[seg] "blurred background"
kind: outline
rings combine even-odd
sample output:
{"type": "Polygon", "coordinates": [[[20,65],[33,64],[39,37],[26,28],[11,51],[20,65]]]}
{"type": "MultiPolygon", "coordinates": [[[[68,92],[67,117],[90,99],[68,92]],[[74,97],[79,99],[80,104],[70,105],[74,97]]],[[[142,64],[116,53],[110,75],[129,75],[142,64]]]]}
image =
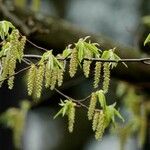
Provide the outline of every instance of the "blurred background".
{"type": "MultiPolygon", "coordinates": [[[[95,41],[100,41],[100,45],[103,48],[113,48],[112,46],[121,48],[124,50],[121,54],[125,57],[148,56],[150,49],[150,45],[143,46],[143,42],[150,31],[150,0],[64,0],[0,0],[0,20],[6,19],[12,22],[24,34],[33,42],[40,46],[50,49],[54,49],[55,54],[60,53],[69,43],[77,42],[78,38],[88,35],[95,41]],[[125,51],[123,47],[127,47],[128,51],[125,51]]],[[[91,128],[91,122],[88,122],[86,110],[82,109],[78,109],[76,113],[75,128],[72,134],[68,133],[67,126],[67,119],[59,117],[54,120],[53,117],[56,114],[60,107],[58,105],[61,96],[53,91],[43,89],[42,97],[39,103],[30,108],[25,118],[25,124],[19,148],[16,148],[13,140],[13,130],[9,129],[3,124],[0,125],[0,150],[13,150],[17,149],[30,150],[99,150],[105,150],[109,149],[114,150],[120,150],[120,141],[125,139],[124,150],[148,150],[150,146],[150,117],[148,113],[144,119],[146,125],[144,127],[140,124],[141,120],[137,120],[141,128],[133,127],[132,131],[128,133],[129,129],[127,128],[119,133],[116,131],[106,132],[102,140],[97,142],[94,138],[94,134],[91,128]],[[142,137],[146,137],[144,141],[139,147],[138,138],[138,131],[141,131],[142,137]]],[[[145,110],[145,101],[147,106],[149,106],[148,102],[149,98],[150,83],[148,66],[141,66],[142,70],[139,74],[129,68],[129,71],[124,70],[119,72],[116,71],[117,69],[113,72],[113,78],[111,82],[110,90],[107,96],[108,103],[111,104],[116,101],[118,102],[118,106],[124,117],[125,118],[134,118],[133,106],[145,110]],[[124,102],[126,100],[134,105],[131,106],[130,106],[124,102]],[[120,89],[124,89],[125,86],[126,88],[123,93],[120,89]],[[119,84],[121,80],[126,81],[120,84],[119,84]],[[132,101],[133,99],[137,99],[138,102],[132,101]]],[[[2,114],[10,108],[14,107],[20,110],[20,105],[23,100],[32,102],[32,97],[27,97],[26,82],[26,74],[24,73],[16,76],[14,89],[10,91],[5,83],[0,90],[0,113],[2,114]]],[[[63,85],[60,89],[66,94],[74,98],[80,99],[89,95],[92,90],[92,86],[93,78],[86,79],[78,72],[74,79],[70,79],[67,72],[65,76],[65,81],[63,85]]],[[[25,53],[33,53],[42,54],[37,49],[28,44],[26,44],[25,53]]],[[[20,127],[16,122],[16,128],[20,127]]],[[[17,65],[18,69],[23,66],[17,65]]]]}

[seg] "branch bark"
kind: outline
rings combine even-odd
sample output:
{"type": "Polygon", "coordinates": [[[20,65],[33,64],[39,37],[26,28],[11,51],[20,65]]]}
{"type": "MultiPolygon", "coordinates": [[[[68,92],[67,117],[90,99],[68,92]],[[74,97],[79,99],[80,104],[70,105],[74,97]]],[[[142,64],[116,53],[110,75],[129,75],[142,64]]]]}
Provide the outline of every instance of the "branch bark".
{"type": "MultiPolygon", "coordinates": [[[[17,8],[16,8],[10,13],[12,14],[21,20],[22,22],[21,24],[17,24],[17,22],[13,19],[4,13],[2,9],[0,9],[0,13],[3,17],[4,19],[8,19],[21,29],[22,32],[27,35],[30,40],[40,46],[50,49],[52,48],[58,51],[54,51],[54,53],[60,53],[67,45],[77,41],[79,38],[91,35],[91,40],[100,44],[101,49],[108,49],[116,47],[116,51],[119,56],[124,59],[136,58],[140,58],[144,55],[138,50],[128,46],[124,46],[117,43],[107,38],[102,35],[96,35],[84,30],[77,27],[61,19],[43,16],[41,17],[36,16],[33,12],[28,11],[17,8]],[[24,31],[24,26],[31,30],[29,30],[28,34],[24,31]]],[[[122,65],[120,64],[112,73],[113,77],[117,78],[138,84],[150,88],[150,66],[140,63],[130,63],[132,62],[128,63],[127,62],[128,68],[126,68],[122,65]]],[[[145,54],[144,57],[149,57],[145,54]]]]}

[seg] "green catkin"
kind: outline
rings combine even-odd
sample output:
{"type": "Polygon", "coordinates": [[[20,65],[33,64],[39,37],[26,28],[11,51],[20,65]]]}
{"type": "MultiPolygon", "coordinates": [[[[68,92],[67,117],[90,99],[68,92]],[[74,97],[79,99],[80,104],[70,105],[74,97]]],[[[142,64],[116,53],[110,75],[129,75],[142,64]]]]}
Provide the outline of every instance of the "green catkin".
{"type": "Polygon", "coordinates": [[[59,68],[61,69],[58,69],[57,79],[58,81],[58,86],[60,87],[62,85],[63,81],[63,77],[64,73],[63,69],[59,68]]]}
{"type": "Polygon", "coordinates": [[[51,69],[50,69],[46,66],[48,66],[46,63],[45,72],[45,87],[48,88],[51,84],[51,79],[52,73],[51,69]]]}
{"type": "Polygon", "coordinates": [[[101,67],[101,62],[96,62],[95,67],[94,73],[95,71],[94,76],[94,88],[97,88],[100,81],[101,67]]]}
{"type": "Polygon", "coordinates": [[[54,68],[51,75],[52,76],[51,79],[51,84],[50,87],[51,85],[50,89],[53,90],[55,87],[57,80],[57,70],[58,69],[54,68]]]}
{"type": "Polygon", "coordinates": [[[16,64],[16,59],[14,55],[12,55],[8,63],[8,72],[9,76],[11,76],[8,80],[8,88],[11,89],[13,88],[14,82],[14,76],[13,76],[15,72],[16,64]]]}
{"type": "Polygon", "coordinates": [[[70,133],[74,131],[73,130],[75,119],[75,108],[74,104],[75,103],[71,104],[69,109],[68,116],[68,129],[70,133]]]}
{"type": "Polygon", "coordinates": [[[23,57],[24,53],[24,49],[26,42],[26,37],[24,36],[23,35],[18,46],[18,52],[20,56],[21,60],[23,57]]]}
{"type": "Polygon", "coordinates": [[[103,89],[104,93],[107,93],[108,91],[109,86],[110,82],[110,64],[106,62],[103,64],[103,79],[104,77],[103,84],[103,89]]]}
{"type": "Polygon", "coordinates": [[[17,50],[17,45],[16,41],[14,42],[12,42],[12,47],[11,45],[12,48],[9,53],[9,56],[10,58],[7,63],[8,63],[8,76],[10,76],[10,78],[8,80],[8,88],[11,89],[13,88],[14,82],[14,76],[13,76],[15,72],[16,65],[17,53],[18,55],[17,50]]]}
{"type": "Polygon", "coordinates": [[[34,88],[36,79],[36,75],[37,69],[35,65],[36,64],[32,64],[29,70],[27,81],[27,83],[28,95],[32,95],[34,88]]]}
{"type": "Polygon", "coordinates": [[[106,118],[104,113],[99,113],[98,123],[97,126],[95,134],[95,137],[97,140],[102,138],[102,137],[104,133],[104,131],[106,127],[106,118]]]}
{"type": "Polygon", "coordinates": [[[77,71],[78,63],[78,53],[77,49],[73,49],[72,52],[70,62],[69,69],[70,77],[73,77],[77,71]]]}
{"type": "Polygon", "coordinates": [[[93,92],[91,96],[90,102],[88,110],[88,119],[91,120],[92,120],[94,113],[96,105],[97,100],[97,96],[96,93],[93,92]]]}
{"type": "Polygon", "coordinates": [[[90,66],[92,62],[93,61],[84,60],[83,63],[83,71],[86,78],[88,78],[90,73],[90,66]]]}
{"type": "Polygon", "coordinates": [[[3,82],[6,77],[7,79],[8,72],[9,68],[8,70],[8,65],[9,57],[7,56],[8,57],[3,57],[2,60],[2,72],[0,78],[0,80],[2,80],[0,83],[0,87],[1,87],[3,82]]]}
{"type": "Polygon", "coordinates": [[[99,113],[101,112],[96,111],[94,114],[92,125],[93,132],[94,131],[95,131],[97,127],[99,118],[99,113]]]}
{"type": "Polygon", "coordinates": [[[36,76],[35,87],[35,98],[38,98],[38,100],[41,96],[41,92],[42,90],[44,77],[45,67],[44,62],[42,65],[41,63],[37,70],[36,76]]]}

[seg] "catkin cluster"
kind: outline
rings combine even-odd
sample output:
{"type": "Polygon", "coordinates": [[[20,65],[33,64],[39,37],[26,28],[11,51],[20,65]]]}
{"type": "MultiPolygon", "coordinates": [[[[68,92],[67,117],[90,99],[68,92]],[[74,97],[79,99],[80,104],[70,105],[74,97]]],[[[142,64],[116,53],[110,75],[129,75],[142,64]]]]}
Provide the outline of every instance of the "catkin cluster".
{"type": "MultiPolygon", "coordinates": [[[[63,82],[64,70],[64,68],[56,67],[52,69],[48,68],[46,64],[45,73],[45,87],[48,88],[49,86],[52,91],[55,87],[57,83],[59,87],[60,86],[61,86],[63,82]]],[[[61,61],[62,67],[65,67],[63,65],[63,61],[62,63],[61,61]]]]}
{"type": "Polygon", "coordinates": [[[75,73],[76,74],[78,66],[78,52],[76,48],[72,49],[72,50],[70,62],[69,69],[70,77],[74,77],[75,73]]]}
{"type": "Polygon", "coordinates": [[[3,83],[2,81],[8,78],[8,85],[9,89],[12,89],[14,84],[14,78],[15,70],[17,61],[18,59],[20,63],[23,57],[23,53],[24,47],[26,40],[25,36],[24,38],[23,36],[20,41],[19,37],[20,39],[19,31],[15,29],[14,29],[10,35],[10,37],[8,41],[3,43],[2,47],[2,51],[1,52],[4,57],[2,59],[2,71],[0,79],[1,80],[1,84],[3,83]]]}
{"type": "Polygon", "coordinates": [[[32,64],[29,70],[28,75],[27,81],[28,95],[33,95],[34,97],[34,98],[38,99],[36,98],[40,98],[42,89],[44,76],[44,72],[45,68],[44,69],[44,65],[43,63],[37,67],[35,64],[32,64]]]}
{"type": "Polygon", "coordinates": [[[48,62],[45,63],[43,62],[39,64],[38,67],[34,64],[32,64],[29,70],[28,77],[27,85],[28,87],[28,95],[33,95],[37,99],[38,99],[42,96],[41,95],[43,84],[44,82],[46,88],[50,88],[52,91],[55,87],[57,83],[59,87],[60,86],[61,86],[63,82],[64,69],[63,62],[60,62],[60,63],[62,67],[61,69],[59,66],[54,66],[56,67],[51,68],[48,66],[48,62]]]}

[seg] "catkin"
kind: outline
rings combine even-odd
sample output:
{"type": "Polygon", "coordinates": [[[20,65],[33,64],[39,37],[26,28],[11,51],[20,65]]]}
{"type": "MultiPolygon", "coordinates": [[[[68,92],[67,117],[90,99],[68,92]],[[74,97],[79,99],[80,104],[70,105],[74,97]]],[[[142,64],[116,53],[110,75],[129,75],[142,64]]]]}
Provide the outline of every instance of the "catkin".
{"type": "Polygon", "coordinates": [[[75,108],[74,104],[75,103],[71,104],[69,109],[68,116],[68,129],[70,133],[74,131],[73,130],[75,119],[75,108]]]}
{"type": "Polygon", "coordinates": [[[64,73],[63,69],[59,68],[61,69],[58,69],[57,79],[58,81],[58,86],[60,87],[62,85],[63,81],[63,77],[64,73]]]}
{"type": "Polygon", "coordinates": [[[20,56],[21,60],[23,58],[24,52],[23,53],[26,42],[26,37],[24,36],[23,35],[19,43],[18,48],[18,52],[20,56]]]}
{"type": "Polygon", "coordinates": [[[73,49],[72,52],[71,56],[69,69],[70,77],[73,77],[77,71],[78,63],[78,53],[77,49],[73,49]]]}
{"type": "Polygon", "coordinates": [[[105,114],[103,113],[99,113],[99,117],[97,126],[95,134],[95,137],[97,140],[102,138],[102,137],[104,133],[104,131],[106,127],[106,121],[105,114]]]}
{"type": "Polygon", "coordinates": [[[53,90],[55,87],[57,80],[57,69],[55,67],[52,72],[51,83],[50,87],[51,85],[50,89],[53,90]]]}
{"type": "Polygon", "coordinates": [[[91,120],[92,120],[94,113],[96,105],[97,100],[97,96],[96,93],[93,92],[91,96],[90,102],[88,110],[88,119],[91,120]]]}
{"type": "Polygon", "coordinates": [[[104,93],[107,93],[108,91],[109,86],[110,82],[110,64],[106,62],[103,64],[103,79],[104,77],[103,84],[103,89],[104,93]]]}
{"type": "Polygon", "coordinates": [[[32,95],[34,87],[34,86],[36,79],[36,75],[37,69],[35,65],[33,64],[32,64],[29,70],[27,81],[27,83],[28,95],[32,95]]]}
{"type": "Polygon", "coordinates": [[[4,56],[2,59],[2,72],[0,78],[0,80],[2,80],[0,83],[0,87],[1,87],[4,80],[6,78],[8,74],[8,69],[9,71],[8,67],[8,63],[9,59],[7,55],[6,59],[4,56]]]}
{"type": "Polygon", "coordinates": [[[38,67],[36,75],[35,88],[35,98],[40,98],[41,97],[41,93],[43,84],[44,75],[45,67],[44,63],[42,64],[38,67]]]}
{"type": "Polygon", "coordinates": [[[93,61],[84,60],[83,63],[83,71],[86,78],[88,78],[90,73],[90,66],[92,62],[93,61]]]}
{"type": "Polygon", "coordinates": [[[51,84],[51,79],[52,73],[51,69],[50,69],[46,66],[48,66],[46,63],[45,72],[45,87],[48,88],[51,84]]]}
{"type": "Polygon", "coordinates": [[[94,114],[92,125],[93,132],[94,131],[95,131],[97,127],[99,118],[99,113],[101,112],[96,111],[94,114]]]}
{"type": "Polygon", "coordinates": [[[14,69],[15,71],[16,65],[16,60],[15,56],[12,55],[8,63],[8,73],[10,77],[8,80],[8,88],[11,89],[13,88],[14,80],[14,76],[13,76],[15,72],[14,69]]]}
{"type": "Polygon", "coordinates": [[[94,73],[95,71],[94,76],[94,88],[97,88],[100,81],[101,67],[101,62],[96,62],[95,67],[94,73]]]}

